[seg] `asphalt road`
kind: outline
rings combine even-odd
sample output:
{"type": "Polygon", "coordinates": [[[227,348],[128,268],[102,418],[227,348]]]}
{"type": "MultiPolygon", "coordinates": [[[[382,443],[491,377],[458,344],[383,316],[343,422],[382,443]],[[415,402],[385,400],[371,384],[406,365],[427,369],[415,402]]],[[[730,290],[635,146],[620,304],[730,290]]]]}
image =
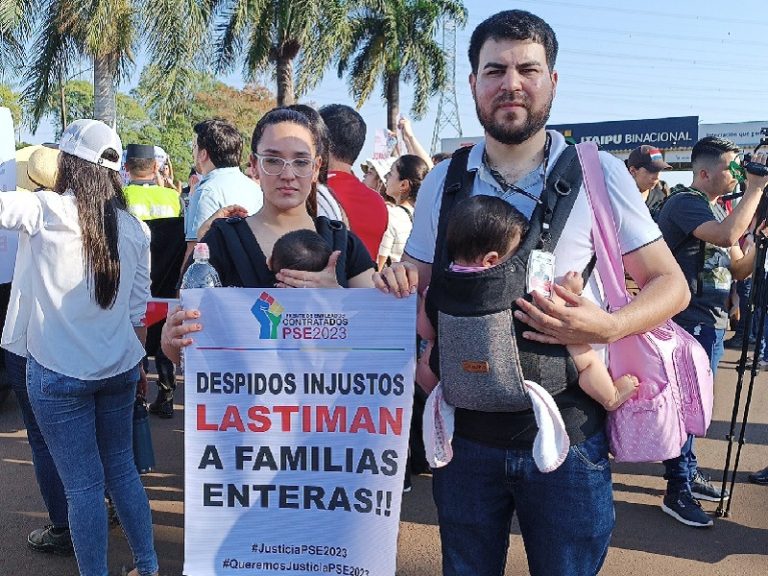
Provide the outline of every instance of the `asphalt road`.
{"type": "MultiPolygon", "coordinates": [[[[748,443],[743,446],[730,517],[716,518],[713,529],[688,528],[662,513],[659,507],[664,488],[661,464],[613,465],[613,476],[617,522],[610,550],[601,576],[654,575],[658,576],[759,575],[768,573],[768,488],[746,483],[746,473],[768,465],[768,372],[757,376],[747,432],[748,443]]],[[[0,409],[0,573],[12,575],[77,576],[75,560],[35,553],[25,546],[28,532],[47,523],[47,516],[37,487],[31,460],[31,454],[17,407],[12,397],[0,409]]],[[[152,505],[156,544],[163,576],[181,575],[183,560],[183,434],[182,425],[183,393],[177,395],[177,413],[173,420],[151,420],[159,470],[143,478],[152,505]]],[[[440,549],[435,508],[431,496],[431,479],[427,475],[414,478],[414,490],[404,496],[400,528],[397,576],[440,575],[440,549]]],[[[736,383],[736,351],[727,351],[717,377],[714,419],[707,438],[697,441],[697,452],[702,470],[719,480],[722,474],[736,383]]],[[[110,531],[109,554],[110,574],[119,575],[124,566],[131,567],[129,548],[120,529],[110,531]]],[[[528,575],[521,536],[513,525],[506,576],[528,575]]],[[[713,514],[717,504],[704,502],[705,510],[713,514]]]]}

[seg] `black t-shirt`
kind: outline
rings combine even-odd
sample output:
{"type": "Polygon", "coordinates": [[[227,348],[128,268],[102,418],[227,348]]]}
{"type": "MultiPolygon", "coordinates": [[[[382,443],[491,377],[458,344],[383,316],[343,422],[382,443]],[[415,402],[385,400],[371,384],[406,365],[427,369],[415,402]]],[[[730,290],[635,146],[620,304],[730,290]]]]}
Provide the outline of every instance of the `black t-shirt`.
{"type": "MultiPolygon", "coordinates": [[[[257,285],[246,285],[239,273],[232,255],[227,246],[220,226],[229,225],[222,221],[215,221],[210,230],[200,241],[208,244],[210,255],[209,262],[217,271],[223,286],[228,287],[236,287],[257,288],[272,287],[276,281],[274,274],[267,268],[267,259],[251,230],[249,226],[243,226],[244,233],[241,239],[248,244],[246,249],[255,269],[257,277],[257,285]]],[[[375,265],[359,238],[349,231],[347,237],[345,270],[347,279],[352,278],[368,270],[375,269],[375,265]]]]}

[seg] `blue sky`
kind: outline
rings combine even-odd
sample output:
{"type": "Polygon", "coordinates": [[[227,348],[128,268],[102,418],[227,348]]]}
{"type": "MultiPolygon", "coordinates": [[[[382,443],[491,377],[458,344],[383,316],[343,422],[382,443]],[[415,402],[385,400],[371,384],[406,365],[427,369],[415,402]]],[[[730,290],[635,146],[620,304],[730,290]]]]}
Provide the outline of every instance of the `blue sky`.
{"type": "MultiPolygon", "coordinates": [[[[768,120],[768,9],[764,0],[741,0],[729,3],[708,0],[646,1],[641,4],[603,0],[520,0],[502,3],[490,0],[464,0],[469,12],[468,25],[457,33],[456,90],[464,137],[482,133],[476,118],[467,79],[470,70],[466,54],[471,32],[481,21],[502,7],[528,10],[544,18],[555,30],[560,46],[558,61],[559,84],[550,122],[556,124],[696,115],[705,123],[768,120]]],[[[352,103],[345,83],[330,69],[321,84],[301,100],[320,105],[336,102],[352,103]]],[[[361,159],[373,155],[373,131],[386,126],[385,108],[378,86],[371,99],[360,111],[369,126],[369,135],[361,159]]],[[[425,118],[413,121],[416,135],[426,148],[430,146],[438,102],[434,97],[425,118]]],[[[411,104],[412,87],[403,84],[401,88],[401,110],[407,114],[411,104]]],[[[27,138],[36,142],[52,138],[49,130],[42,126],[37,135],[27,138]]],[[[232,85],[243,85],[239,70],[224,80],[232,85]]],[[[120,90],[128,90],[138,77],[138,69],[134,81],[121,86],[120,90]]],[[[457,135],[448,130],[442,137],[457,135]]],[[[267,76],[268,87],[274,88],[267,76]]]]}

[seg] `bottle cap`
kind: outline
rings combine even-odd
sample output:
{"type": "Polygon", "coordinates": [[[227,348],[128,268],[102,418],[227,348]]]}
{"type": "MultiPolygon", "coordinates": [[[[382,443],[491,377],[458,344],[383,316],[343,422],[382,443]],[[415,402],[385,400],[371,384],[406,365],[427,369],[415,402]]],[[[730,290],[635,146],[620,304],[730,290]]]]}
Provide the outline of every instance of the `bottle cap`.
{"type": "Polygon", "coordinates": [[[193,257],[195,259],[209,259],[209,249],[207,243],[197,243],[194,248],[193,257]]]}

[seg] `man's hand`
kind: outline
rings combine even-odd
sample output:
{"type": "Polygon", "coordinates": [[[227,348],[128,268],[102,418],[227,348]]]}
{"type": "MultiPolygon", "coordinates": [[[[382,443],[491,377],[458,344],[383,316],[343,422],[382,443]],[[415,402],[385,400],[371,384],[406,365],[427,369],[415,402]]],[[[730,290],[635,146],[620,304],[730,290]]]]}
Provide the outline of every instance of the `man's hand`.
{"type": "MultiPolygon", "coordinates": [[[[746,181],[747,179],[747,189],[760,188],[762,191],[768,184],[768,176],[760,176],[747,172],[746,181]]],[[[752,155],[751,161],[755,163],[764,165],[768,164],[768,153],[764,152],[760,152],[752,155]]]]}
{"type": "Polygon", "coordinates": [[[522,334],[527,339],[549,344],[579,344],[610,343],[618,338],[618,326],[613,316],[589,300],[553,283],[552,288],[561,301],[555,302],[535,291],[532,295],[535,305],[521,298],[515,302],[521,309],[515,312],[516,318],[532,327],[535,331],[527,331],[522,334]]]}

